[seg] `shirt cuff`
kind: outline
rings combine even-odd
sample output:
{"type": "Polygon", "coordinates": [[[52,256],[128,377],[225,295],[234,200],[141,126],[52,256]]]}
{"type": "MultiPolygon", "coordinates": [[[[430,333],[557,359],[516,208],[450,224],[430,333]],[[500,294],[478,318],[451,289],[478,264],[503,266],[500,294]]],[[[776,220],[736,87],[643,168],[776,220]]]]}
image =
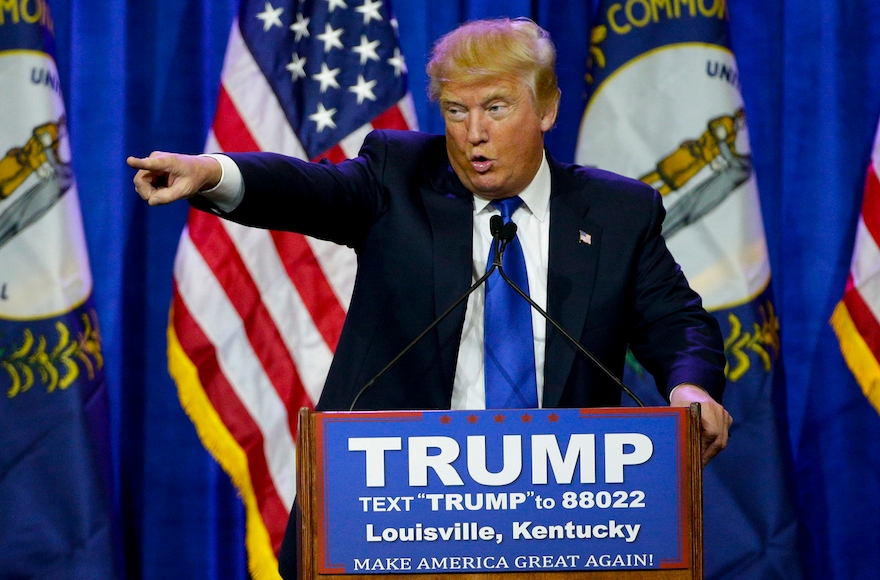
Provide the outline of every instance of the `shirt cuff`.
{"type": "Polygon", "coordinates": [[[198,192],[198,194],[208,200],[218,209],[224,213],[229,213],[236,209],[242,200],[244,193],[244,185],[240,169],[231,158],[222,154],[203,154],[202,156],[213,158],[221,164],[221,178],[217,185],[210,189],[198,192]]]}
{"type": "Polygon", "coordinates": [[[668,402],[671,402],[674,392],[680,387],[686,384],[696,387],[705,392],[711,397],[711,394],[700,386],[694,383],[680,383],[674,387],[670,391],[668,397],[668,402]]]}

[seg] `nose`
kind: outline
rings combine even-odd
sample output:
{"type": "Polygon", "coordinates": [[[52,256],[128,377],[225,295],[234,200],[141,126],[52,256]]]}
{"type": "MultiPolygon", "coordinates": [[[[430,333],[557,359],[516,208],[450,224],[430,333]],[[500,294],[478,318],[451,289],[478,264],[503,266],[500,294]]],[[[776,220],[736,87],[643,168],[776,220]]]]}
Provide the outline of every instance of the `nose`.
{"type": "Polygon", "coordinates": [[[469,114],[467,119],[468,127],[467,137],[468,141],[471,145],[477,145],[488,140],[488,131],[486,125],[486,119],[480,110],[469,114]]]}

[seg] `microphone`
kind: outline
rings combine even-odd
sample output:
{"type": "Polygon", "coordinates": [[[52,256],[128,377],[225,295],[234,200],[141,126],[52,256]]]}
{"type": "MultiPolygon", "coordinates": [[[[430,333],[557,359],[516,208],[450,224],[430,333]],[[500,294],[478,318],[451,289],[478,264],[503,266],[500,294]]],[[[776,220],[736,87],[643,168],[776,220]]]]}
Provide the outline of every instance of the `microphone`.
{"type": "MultiPolygon", "coordinates": [[[[646,406],[637,395],[628,387],[594,355],[572,336],[554,319],[536,303],[515,283],[508,277],[500,262],[500,258],[496,254],[497,268],[504,281],[508,284],[533,308],[583,354],[589,359],[633,400],[640,407],[646,406]]],[[[499,233],[502,243],[498,254],[502,254],[507,244],[512,240],[516,233],[517,227],[515,223],[511,221],[504,225],[499,233]]],[[[493,270],[495,265],[493,262],[493,270]]]]}
{"type": "Polygon", "coordinates": [[[490,228],[492,228],[494,253],[494,257],[492,266],[500,270],[502,267],[503,254],[507,246],[512,240],[516,233],[516,225],[510,222],[501,226],[502,218],[500,215],[494,215],[490,221],[490,228]]]}
{"type": "MultiPolygon", "coordinates": [[[[495,215],[490,218],[490,229],[493,239],[492,245],[493,253],[493,260],[491,265],[484,274],[472,285],[450,306],[442,313],[405,347],[384,367],[365,384],[356,394],[349,408],[350,412],[354,410],[357,403],[362,395],[370,388],[408,352],[487,280],[496,269],[501,270],[501,258],[505,244],[501,235],[506,232],[501,215],[495,215]]],[[[515,234],[516,229],[514,224],[513,234],[515,234]]],[[[514,236],[510,235],[508,241],[514,236]]]]}
{"type": "MultiPolygon", "coordinates": [[[[501,238],[502,246],[501,244],[500,252],[503,257],[503,253],[507,246],[513,239],[516,235],[517,227],[515,223],[511,221],[504,225],[499,233],[499,237],[501,238]]],[[[499,263],[499,267],[501,266],[499,263]]]]}
{"type": "Polygon", "coordinates": [[[490,230],[493,240],[492,242],[493,256],[492,268],[500,268],[504,247],[502,235],[503,228],[503,218],[499,215],[493,215],[490,219],[490,230]]]}
{"type": "Polygon", "coordinates": [[[491,216],[490,221],[490,232],[493,238],[493,240],[497,240],[501,231],[503,227],[503,219],[500,215],[496,214],[491,216]]]}

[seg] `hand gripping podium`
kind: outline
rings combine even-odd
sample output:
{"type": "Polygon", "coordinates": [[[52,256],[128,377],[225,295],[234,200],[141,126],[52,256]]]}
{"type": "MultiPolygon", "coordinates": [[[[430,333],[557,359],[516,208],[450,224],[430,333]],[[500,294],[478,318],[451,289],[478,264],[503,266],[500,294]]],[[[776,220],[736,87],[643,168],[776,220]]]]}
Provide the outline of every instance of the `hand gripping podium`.
{"type": "Polygon", "coordinates": [[[304,408],[300,412],[297,468],[299,507],[299,575],[300,579],[505,580],[525,577],[536,580],[601,579],[620,580],[702,579],[702,492],[699,406],[688,408],[551,409],[462,411],[316,413],[304,408]]]}

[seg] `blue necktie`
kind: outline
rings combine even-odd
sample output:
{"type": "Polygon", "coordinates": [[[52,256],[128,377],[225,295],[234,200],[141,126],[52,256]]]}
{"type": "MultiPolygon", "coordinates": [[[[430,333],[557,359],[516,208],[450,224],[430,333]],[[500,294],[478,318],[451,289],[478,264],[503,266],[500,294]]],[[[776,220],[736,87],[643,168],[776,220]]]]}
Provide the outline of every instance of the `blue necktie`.
{"type": "MultiPolygon", "coordinates": [[[[485,299],[484,358],[486,401],[486,408],[534,408],[538,406],[531,309],[528,303],[509,286],[496,270],[487,280],[485,299]]],[[[525,292],[529,292],[528,279],[523,251],[519,239],[515,236],[507,246],[503,258],[503,269],[510,279],[525,292]]],[[[491,202],[500,212],[505,224],[511,220],[511,216],[522,203],[522,198],[514,197],[491,202]]],[[[487,269],[491,267],[494,257],[491,249],[487,269]]]]}

